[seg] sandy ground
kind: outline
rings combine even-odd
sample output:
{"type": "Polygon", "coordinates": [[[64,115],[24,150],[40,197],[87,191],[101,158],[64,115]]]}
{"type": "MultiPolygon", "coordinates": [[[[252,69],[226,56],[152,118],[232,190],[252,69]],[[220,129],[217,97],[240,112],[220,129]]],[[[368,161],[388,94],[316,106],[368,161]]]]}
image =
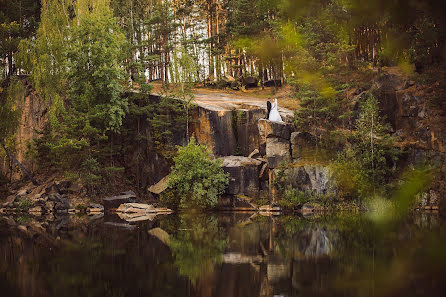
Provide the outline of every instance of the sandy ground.
{"type": "MultiPolygon", "coordinates": [[[[225,89],[193,88],[194,98],[193,102],[198,105],[205,108],[217,111],[240,109],[255,109],[262,108],[266,110],[266,102],[269,97],[273,101],[276,97],[278,100],[279,108],[279,112],[286,117],[292,117],[294,109],[298,108],[298,100],[289,96],[291,92],[288,87],[279,88],[277,92],[272,88],[266,88],[263,90],[260,88],[248,89],[250,90],[237,91],[225,89]]],[[[156,83],[153,88],[154,93],[162,93],[161,85],[156,83]]]]}

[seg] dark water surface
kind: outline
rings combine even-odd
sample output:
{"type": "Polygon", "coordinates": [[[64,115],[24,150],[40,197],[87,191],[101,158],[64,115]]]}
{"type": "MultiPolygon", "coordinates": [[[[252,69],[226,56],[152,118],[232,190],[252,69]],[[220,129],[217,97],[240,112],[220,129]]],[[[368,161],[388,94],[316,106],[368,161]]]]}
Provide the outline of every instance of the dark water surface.
{"type": "Polygon", "coordinates": [[[10,297],[57,296],[219,296],[252,296],[446,296],[446,245],[445,222],[434,214],[420,214],[387,229],[371,222],[366,216],[357,214],[303,217],[293,216],[266,217],[249,213],[194,214],[182,213],[160,216],[144,221],[129,223],[114,216],[95,218],[73,216],[51,217],[40,219],[21,217],[0,217],[0,296],[10,297]]]}

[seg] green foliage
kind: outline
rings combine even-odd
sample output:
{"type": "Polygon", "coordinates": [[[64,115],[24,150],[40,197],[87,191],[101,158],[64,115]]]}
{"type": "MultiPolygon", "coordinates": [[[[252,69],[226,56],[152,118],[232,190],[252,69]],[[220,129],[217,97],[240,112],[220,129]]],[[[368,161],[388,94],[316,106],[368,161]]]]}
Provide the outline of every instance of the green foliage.
{"type": "Polygon", "coordinates": [[[184,102],[172,96],[162,96],[159,103],[155,105],[153,112],[147,119],[151,126],[152,130],[154,143],[156,151],[167,160],[172,160],[176,152],[175,146],[178,142],[178,134],[181,134],[180,140],[184,138],[184,128],[186,125],[188,116],[185,111],[184,106],[184,102]]]}
{"type": "Polygon", "coordinates": [[[361,167],[361,165],[357,159],[355,154],[352,149],[348,149],[338,154],[337,158],[331,165],[331,169],[333,173],[333,177],[336,182],[339,197],[354,199],[360,197],[363,191],[367,193],[366,189],[368,188],[368,179],[361,167]]]}
{"type": "Polygon", "coordinates": [[[13,135],[18,127],[21,112],[20,105],[21,102],[20,99],[24,92],[23,85],[18,79],[12,78],[9,84],[8,88],[0,93],[0,119],[1,117],[0,126],[0,143],[6,143],[7,138],[13,135]]]}
{"type": "Polygon", "coordinates": [[[347,198],[364,197],[368,195],[373,194],[378,190],[382,190],[383,185],[390,181],[395,172],[394,167],[401,152],[394,144],[394,140],[388,133],[387,127],[383,124],[378,112],[378,103],[374,96],[370,93],[368,98],[363,104],[361,108],[361,113],[356,125],[356,132],[353,137],[351,147],[338,154],[337,160],[332,163],[334,177],[337,182],[337,187],[341,196],[347,198]]]}
{"type": "Polygon", "coordinates": [[[221,169],[221,160],[212,160],[211,152],[204,146],[197,144],[192,138],[190,142],[187,146],[182,147],[178,147],[178,153],[174,160],[174,165],[169,176],[168,187],[174,192],[174,201],[170,201],[174,207],[205,208],[209,208],[215,206],[218,198],[224,191],[228,183],[228,175],[221,169]]]}
{"type": "MultiPolygon", "coordinates": [[[[11,75],[17,70],[12,63],[17,63],[17,58],[16,54],[18,50],[19,43],[26,38],[29,38],[35,34],[40,14],[40,1],[28,0],[16,1],[18,0],[2,0],[0,7],[0,58],[8,61],[8,74],[11,75]]],[[[6,71],[0,71],[0,77],[1,78],[6,71]]],[[[0,63],[0,69],[7,65],[0,63]]]]}
{"type": "Polygon", "coordinates": [[[312,194],[308,192],[301,191],[295,188],[287,188],[283,193],[283,198],[277,203],[281,206],[287,208],[293,208],[299,206],[301,206],[310,201],[314,200],[314,198],[312,194]]]}
{"type": "Polygon", "coordinates": [[[73,3],[69,1],[49,1],[44,3],[42,10],[42,21],[38,30],[36,39],[32,39],[22,42],[22,65],[31,71],[34,84],[38,92],[50,106],[50,121],[42,132],[42,137],[35,140],[31,147],[30,153],[36,158],[41,167],[51,166],[58,170],[65,171],[69,176],[75,173],[90,191],[122,170],[112,165],[106,166],[105,161],[116,153],[108,149],[111,136],[120,131],[124,117],[128,111],[127,97],[122,96],[123,86],[126,79],[125,73],[121,65],[126,45],[125,37],[112,14],[108,1],[92,0],[79,0],[73,3]]]}
{"type": "Polygon", "coordinates": [[[66,92],[67,73],[66,62],[66,51],[69,44],[70,28],[73,20],[68,16],[70,15],[69,8],[74,8],[70,0],[57,1],[51,0],[42,2],[41,17],[41,21],[36,33],[36,37],[22,40],[19,45],[19,50],[17,57],[19,66],[29,73],[33,81],[33,85],[40,97],[44,99],[47,103],[51,103],[50,108],[50,120],[53,126],[58,124],[57,115],[64,111],[63,98],[66,92]]]}
{"type": "Polygon", "coordinates": [[[227,241],[224,237],[222,230],[219,230],[217,219],[213,216],[201,214],[182,214],[180,217],[180,229],[176,234],[169,238],[169,244],[177,267],[181,275],[186,275],[194,284],[202,276],[208,275],[214,270],[215,264],[221,262],[224,250],[227,245],[227,241]]]}
{"type": "Polygon", "coordinates": [[[121,96],[122,89],[121,84],[125,78],[125,74],[120,64],[125,42],[125,37],[108,7],[97,7],[93,12],[82,14],[77,18],[78,25],[73,27],[70,47],[67,51],[69,96],[71,105],[69,116],[74,117],[67,121],[75,121],[83,126],[76,127],[76,129],[84,129],[87,135],[91,133],[94,137],[109,130],[117,132],[122,124],[122,119],[128,110],[127,99],[121,96]]]}
{"type": "Polygon", "coordinates": [[[20,200],[17,205],[17,208],[21,211],[26,211],[32,207],[33,203],[30,199],[26,198],[21,200],[20,200]]]}
{"type": "Polygon", "coordinates": [[[330,130],[334,129],[336,121],[337,113],[336,113],[338,106],[333,95],[325,95],[313,87],[308,83],[302,82],[297,84],[299,91],[297,94],[300,100],[300,108],[295,111],[294,118],[294,122],[297,128],[301,131],[308,132],[315,136],[317,141],[320,142],[323,137],[320,136],[330,130]]]}

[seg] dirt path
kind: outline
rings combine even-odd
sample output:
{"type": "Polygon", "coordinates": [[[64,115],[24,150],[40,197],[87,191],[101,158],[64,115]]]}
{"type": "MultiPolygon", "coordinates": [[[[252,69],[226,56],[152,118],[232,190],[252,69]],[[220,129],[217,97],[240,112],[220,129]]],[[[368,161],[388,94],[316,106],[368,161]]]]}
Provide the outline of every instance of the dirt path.
{"type": "MultiPolygon", "coordinates": [[[[240,96],[236,94],[221,93],[213,92],[209,92],[206,90],[195,90],[195,94],[194,103],[204,108],[213,110],[218,111],[240,109],[265,109],[266,113],[266,99],[256,97],[244,96],[240,96]]],[[[281,107],[280,98],[279,100],[279,111],[281,115],[288,118],[293,116],[293,112],[287,108],[281,107]]]]}
{"type": "MultiPolygon", "coordinates": [[[[277,91],[273,88],[266,88],[263,90],[260,88],[256,88],[240,91],[228,89],[217,89],[197,87],[193,89],[195,97],[194,99],[194,103],[205,108],[217,111],[240,109],[256,109],[261,108],[266,110],[266,102],[268,98],[272,99],[277,98],[279,105],[279,112],[287,117],[293,115],[293,110],[299,108],[299,100],[293,96],[294,92],[290,86],[284,86],[277,91]]],[[[158,94],[162,93],[162,85],[158,82],[153,83],[153,92],[158,94]]]]}

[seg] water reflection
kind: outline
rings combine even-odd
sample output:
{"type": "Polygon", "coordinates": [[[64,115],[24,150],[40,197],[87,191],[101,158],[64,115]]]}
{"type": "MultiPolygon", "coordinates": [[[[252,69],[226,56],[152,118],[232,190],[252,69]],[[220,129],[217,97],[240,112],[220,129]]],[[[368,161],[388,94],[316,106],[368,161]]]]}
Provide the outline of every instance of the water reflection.
{"type": "Polygon", "coordinates": [[[129,223],[115,215],[98,218],[70,216],[39,218],[17,217],[0,217],[0,291],[5,296],[216,296],[442,296],[445,289],[445,246],[444,221],[432,214],[417,215],[400,224],[390,232],[383,233],[365,216],[354,214],[348,215],[301,217],[291,216],[265,217],[249,213],[202,214],[193,213],[182,213],[129,223]]]}

